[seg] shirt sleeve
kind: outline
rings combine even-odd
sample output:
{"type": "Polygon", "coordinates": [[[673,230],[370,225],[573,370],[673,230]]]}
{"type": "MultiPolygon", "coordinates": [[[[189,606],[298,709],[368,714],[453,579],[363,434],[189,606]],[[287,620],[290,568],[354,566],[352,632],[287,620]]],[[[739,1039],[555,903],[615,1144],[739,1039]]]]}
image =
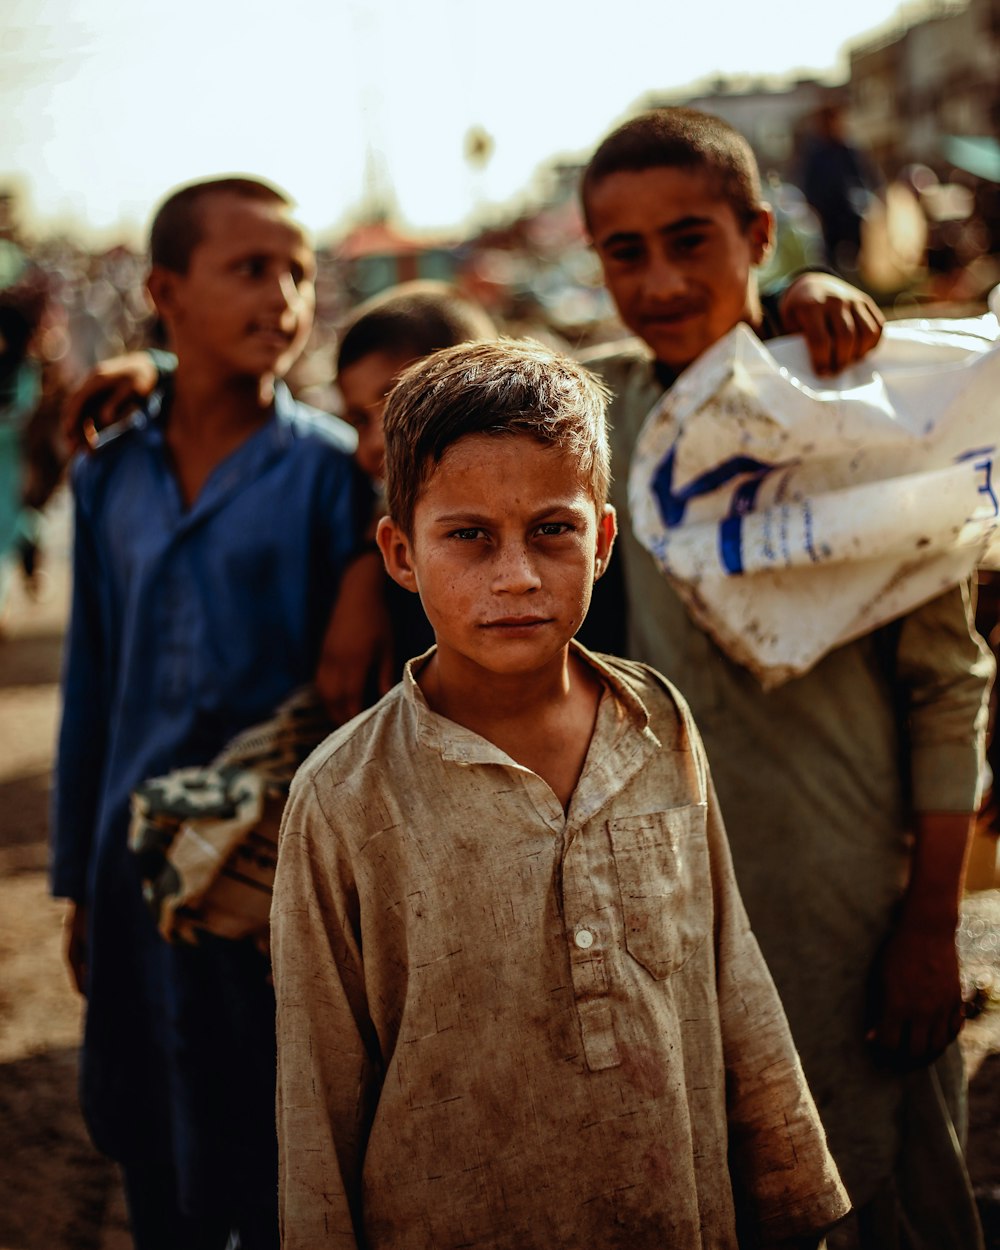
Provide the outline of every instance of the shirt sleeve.
{"type": "Polygon", "coordinates": [[[283,821],[272,911],[272,953],[277,1006],[277,1111],[281,1240],[283,1250],[316,1250],[321,1246],[354,1250],[364,1242],[360,1229],[361,1177],[365,1146],[381,1082],[381,1065],[376,1037],[367,1012],[355,888],[350,871],[310,776],[300,776],[293,787],[283,821]]]}
{"type": "Polygon", "coordinates": [[[826,1144],[825,1134],[801,1066],[778,995],[751,929],[735,880],[728,843],[701,742],[696,743],[708,798],[707,831],[712,868],[719,1010],[725,1063],[730,1165],[738,1221],[754,1244],[819,1233],[848,1213],[850,1203],[826,1144]]]}
{"type": "Polygon", "coordinates": [[[317,514],[321,535],[322,549],[326,554],[326,575],[336,588],[347,564],[363,548],[366,527],[370,522],[371,511],[365,518],[359,503],[359,472],[347,452],[339,450],[331,453],[329,465],[321,486],[320,503],[317,514]]]}
{"type": "Polygon", "coordinates": [[[53,789],[51,865],[52,894],[83,904],[87,902],[87,879],[103,775],[107,729],[107,685],[103,672],[106,650],[101,627],[100,600],[100,567],[86,491],[81,488],[81,463],[74,473],[75,518],[74,523],[72,602],[64,658],[62,686],[63,705],[53,789]]]}
{"type": "Polygon", "coordinates": [[[995,665],[986,643],[975,630],[970,584],[964,582],[918,608],[901,621],[896,657],[896,678],[905,697],[909,736],[913,809],[919,812],[974,812],[979,805],[989,696],[995,665]]]}

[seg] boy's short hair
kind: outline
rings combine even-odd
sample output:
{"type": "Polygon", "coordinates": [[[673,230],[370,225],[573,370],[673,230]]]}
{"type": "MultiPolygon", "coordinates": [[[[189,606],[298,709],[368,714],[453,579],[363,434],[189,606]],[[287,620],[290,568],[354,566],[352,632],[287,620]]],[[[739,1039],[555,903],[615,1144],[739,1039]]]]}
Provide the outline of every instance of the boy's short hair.
{"type": "Polygon", "coordinates": [[[384,417],[387,506],[391,517],[405,533],[411,533],[414,510],[422,487],[450,445],[470,434],[506,435],[523,434],[578,457],[581,472],[599,509],[606,501],[610,477],[610,459],[605,424],[608,389],[579,363],[537,342],[502,338],[491,342],[462,345],[433,354],[408,368],[390,394],[384,417]]]}
{"type": "Polygon", "coordinates": [[[715,180],[719,196],[730,204],[740,223],[747,226],[760,209],[762,196],[757,162],[750,144],[740,132],[718,117],[688,108],[665,108],[644,113],[626,122],[604,139],[585,168],[581,185],[583,212],[589,226],[588,195],[602,180],[617,172],[639,172],[658,167],[706,170],[715,180]]]}
{"type": "Polygon", "coordinates": [[[403,361],[413,360],[461,343],[496,338],[497,330],[485,311],[459,294],[456,289],[444,283],[424,280],[398,285],[366,301],[355,310],[342,332],[337,353],[337,369],[344,370],[370,354],[380,352],[403,361]]]}
{"type": "Polygon", "coordinates": [[[240,175],[207,179],[184,185],[168,194],[155,213],[150,230],[150,264],[180,274],[186,274],[194,250],[202,240],[204,229],[202,209],[206,200],[215,196],[230,195],[250,200],[277,203],[291,208],[295,202],[284,191],[265,181],[240,175]]]}

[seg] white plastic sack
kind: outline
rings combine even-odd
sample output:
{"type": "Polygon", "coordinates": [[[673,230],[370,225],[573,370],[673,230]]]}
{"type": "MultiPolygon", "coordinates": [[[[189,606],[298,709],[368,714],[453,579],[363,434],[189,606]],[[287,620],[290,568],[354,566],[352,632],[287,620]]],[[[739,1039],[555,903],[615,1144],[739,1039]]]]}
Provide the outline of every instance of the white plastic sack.
{"type": "Polygon", "coordinates": [[[779,338],[765,347],[745,325],[738,326],[684,373],[647,418],[635,447],[629,483],[634,530],[678,590],[692,615],[731,657],[751,669],[767,689],[808,670],[829,650],[898,617],[968,576],[979,563],[996,562],[1000,483],[995,482],[994,462],[1000,438],[1000,287],[986,317],[959,321],[903,321],[889,324],[878,347],[863,361],[829,380],[813,374],[802,337],[779,338]]]}

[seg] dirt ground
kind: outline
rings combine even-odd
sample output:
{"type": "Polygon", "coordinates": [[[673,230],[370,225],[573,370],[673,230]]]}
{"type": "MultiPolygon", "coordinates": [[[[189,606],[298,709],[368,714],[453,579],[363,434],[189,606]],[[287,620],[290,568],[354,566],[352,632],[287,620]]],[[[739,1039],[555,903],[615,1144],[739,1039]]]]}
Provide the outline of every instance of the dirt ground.
{"type": "MultiPolygon", "coordinates": [[[[58,708],[58,669],[68,593],[66,567],[67,503],[59,498],[50,521],[49,582],[41,601],[31,602],[16,583],[0,644],[0,1161],[0,1250],[127,1250],[130,1243],[116,1169],[91,1148],[79,1114],[76,1096],[76,1053],[81,1021],[80,1003],[65,974],[61,950],[62,905],[49,899],[46,888],[46,813],[58,708]]],[[[1000,1019],[995,1016],[968,1035],[978,1067],[971,1084],[970,1166],[990,1227],[989,1250],[1000,1248],[1000,1019]]]]}

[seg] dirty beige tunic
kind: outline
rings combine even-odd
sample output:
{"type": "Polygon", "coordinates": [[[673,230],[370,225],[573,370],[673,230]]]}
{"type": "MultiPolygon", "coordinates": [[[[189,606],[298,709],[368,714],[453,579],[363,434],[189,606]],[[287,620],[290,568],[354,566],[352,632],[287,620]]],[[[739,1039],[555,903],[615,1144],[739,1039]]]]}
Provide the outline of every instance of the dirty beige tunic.
{"type": "Polygon", "coordinates": [[[908,811],[972,812],[977,803],[992,658],[974,630],[967,588],[955,586],[895,624],[834,650],[808,673],[766,694],[751,673],[727,657],[692,619],[653,559],[633,535],[627,488],[631,451],[647,413],[663,394],[647,349],[634,342],[586,362],[611,385],[612,498],[620,519],[616,558],[624,561],[630,655],[664,672],[688,700],[705,743],[731,846],[739,889],[779,992],[839,1169],[856,1205],[866,1202],[896,1172],[936,1176],[932,1188],[904,1181],[911,1194],[923,1189],[923,1206],[909,1213],[933,1231],[934,1250],[971,1246],[972,1196],[932,1069],[904,1076],[875,1066],[864,1041],[868,974],[906,880],[908,811]],[[924,1125],[920,1135],[904,1133],[906,1119],[924,1125]]]}
{"type": "Polygon", "coordinates": [[[278,1111],[283,1250],[367,1246],[371,1250],[487,1247],[511,1250],[736,1248],[728,1150],[737,1200],[768,1238],[825,1227],[847,1207],[775,995],[734,886],[729,854],[699,739],[684,705],[642,666],[592,658],[606,686],[588,756],[567,816],[547,784],[484,739],[429,710],[411,672],[379,705],[328,739],[299,772],[284,821],[272,918],[279,1047],[278,1111]]]}

